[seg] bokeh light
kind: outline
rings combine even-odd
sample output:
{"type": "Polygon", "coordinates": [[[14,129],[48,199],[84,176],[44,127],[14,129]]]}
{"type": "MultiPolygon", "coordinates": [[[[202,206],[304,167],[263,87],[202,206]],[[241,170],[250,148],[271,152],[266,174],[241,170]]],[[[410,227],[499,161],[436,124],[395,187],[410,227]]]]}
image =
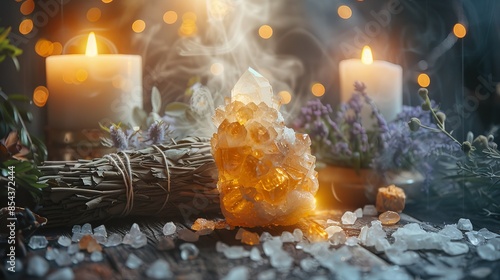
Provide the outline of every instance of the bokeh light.
{"type": "Polygon", "coordinates": [[[41,107],[45,106],[46,103],[48,99],[49,93],[48,89],[44,86],[40,86],[36,87],[33,93],[33,101],[36,106],[41,107]]]}
{"type": "Polygon", "coordinates": [[[458,23],[454,25],[453,30],[454,35],[458,38],[463,38],[465,37],[467,32],[466,28],[463,24],[459,23],[458,23]]]}
{"type": "Polygon", "coordinates": [[[101,10],[98,8],[94,7],[90,9],[87,12],[86,16],[88,21],[93,22],[95,22],[99,20],[101,16],[101,10]]]}
{"type": "Polygon", "coordinates": [[[259,28],[258,32],[260,37],[264,39],[269,39],[273,34],[273,30],[271,26],[267,25],[263,25],[259,28]]]}
{"type": "Polygon", "coordinates": [[[137,33],[140,33],[144,31],[146,26],[145,22],[142,20],[135,20],[132,25],[132,30],[137,33]]]}
{"type": "Polygon", "coordinates": [[[62,44],[59,42],[53,42],[53,50],[51,54],[52,55],[58,55],[62,54],[63,48],[62,44]]]}
{"type": "Polygon", "coordinates": [[[182,19],[184,21],[194,21],[194,23],[197,19],[197,17],[195,13],[193,12],[187,12],[183,14],[182,19]]]}
{"type": "Polygon", "coordinates": [[[224,66],[220,63],[216,62],[218,63],[213,63],[210,68],[211,73],[214,75],[220,75],[222,74],[224,70],[224,66]]]}
{"type": "Polygon", "coordinates": [[[164,13],[163,17],[163,21],[168,24],[172,24],[176,22],[178,18],[178,16],[176,12],[174,11],[168,11],[164,13]]]}
{"type": "Polygon", "coordinates": [[[339,17],[343,19],[347,19],[351,18],[352,14],[352,11],[350,7],[345,5],[340,5],[337,11],[339,16],[339,17]]]}
{"type": "Polygon", "coordinates": [[[24,2],[23,2],[20,7],[20,12],[24,15],[28,15],[32,13],[35,7],[35,4],[33,0],[28,0],[24,2]]]}
{"type": "Polygon", "coordinates": [[[78,69],[75,74],[75,77],[77,81],[81,83],[82,82],[83,82],[88,79],[88,74],[86,70],[84,69],[78,69]]]}
{"type": "Polygon", "coordinates": [[[46,57],[50,56],[53,52],[53,49],[54,47],[52,42],[46,39],[42,38],[40,39],[39,39],[35,45],[35,52],[42,57],[46,57]]]}
{"type": "Polygon", "coordinates": [[[325,89],[324,85],[320,83],[314,83],[311,88],[311,91],[313,95],[319,97],[324,95],[326,90],[325,89]]]}
{"type": "Polygon", "coordinates": [[[19,28],[19,32],[24,35],[29,34],[33,29],[33,21],[30,19],[25,19],[20,23],[19,28]]]}
{"type": "Polygon", "coordinates": [[[281,91],[277,94],[280,96],[282,104],[289,104],[291,101],[292,97],[290,92],[286,91],[281,91]]]}
{"type": "Polygon", "coordinates": [[[420,87],[424,87],[425,88],[429,86],[430,84],[430,78],[427,74],[423,73],[422,73],[418,75],[417,81],[420,87]]]}
{"type": "Polygon", "coordinates": [[[196,23],[197,17],[195,13],[191,12],[186,12],[182,17],[182,23],[178,31],[179,35],[182,36],[192,36],[196,34],[197,32],[197,27],[196,23]]]}
{"type": "Polygon", "coordinates": [[[102,0],[103,3],[107,4],[112,2],[114,0],[102,0]]]}

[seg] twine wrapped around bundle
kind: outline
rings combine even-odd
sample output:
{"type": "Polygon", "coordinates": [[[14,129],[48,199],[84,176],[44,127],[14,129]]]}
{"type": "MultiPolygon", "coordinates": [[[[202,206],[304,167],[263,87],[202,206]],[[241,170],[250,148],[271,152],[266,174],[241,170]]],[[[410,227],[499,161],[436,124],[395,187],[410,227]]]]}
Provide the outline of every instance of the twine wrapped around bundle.
{"type": "Polygon", "coordinates": [[[210,149],[210,138],[189,137],[169,145],[156,145],[140,150],[124,151],[92,160],[64,161],[56,161],[46,162],[39,168],[42,173],[40,181],[47,182],[48,187],[44,189],[41,214],[47,217],[49,226],[81,224],[88,222],[107,220],[114,217],[137,216],[171,216],[181,214],[186,220],[188,215],[203,213],[220,213],[219,198],[216,185],[217,181],[217,170],[210,149]]]}

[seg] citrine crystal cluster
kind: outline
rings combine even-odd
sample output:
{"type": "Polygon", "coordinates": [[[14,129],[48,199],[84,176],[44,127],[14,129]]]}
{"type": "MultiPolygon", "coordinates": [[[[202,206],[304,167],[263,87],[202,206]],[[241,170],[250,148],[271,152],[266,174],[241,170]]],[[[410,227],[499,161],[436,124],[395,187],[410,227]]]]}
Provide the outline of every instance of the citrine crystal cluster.
{"type": "Polygon", "coordinates": [[[250,67],[241,77],[231,92],[231,100],[226,100],[225,106],[217,109],[214,118],[215,125],[219,127],[211,141],[212,150],[219,173],[218,186],[222,212],[230,225],[251,227],[273,225],[289,225],[297,223],[301,218],[309,214],[315,207],[315,195],[318,188],[317,173],[315,169],[315,159],[310,150],[311,141],[308,135],[297,133],[285,126],[283,117],[279,111],[279,102],[273,98],[273,93],[269,81],[250,67]]]}

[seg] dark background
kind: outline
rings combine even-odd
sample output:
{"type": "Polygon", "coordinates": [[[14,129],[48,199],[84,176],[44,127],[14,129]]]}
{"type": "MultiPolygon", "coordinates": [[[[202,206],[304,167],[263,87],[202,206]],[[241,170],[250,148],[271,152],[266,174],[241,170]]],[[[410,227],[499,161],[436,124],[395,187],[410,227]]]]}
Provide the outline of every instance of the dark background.
{"type": "MultiPolygon", "coordinates": [[[[289,107],[291,111],[300,107],[304,100],[311,97],[309,88],[312,82],[318,81],[325,85],[326,93],[323,99],[335,105],[338,101],[338,61],[359,56],[362,47],[355,42],[357,36],[371,24],[380,25],[367,40],[375,54],[375,59],[385,60],[402,65],[404,73],[404,105],[419,105],[420,101],[416,93],[419,87],[416,82],[418,74],[427,73],[432,80],[428,90],[448,117],[448,126],[460,140],[469,129],[476,134],[483,133],[500,122],[500,102],[496,84],[500,79],[500,47],[499,18],[494,16],[500,12],[500,3],[494,0],[432,1],[391,0],[363,1],[302,1],[255,1],[246,10],[262,8],[264,12],[254,11],[257,16],[250,21],[245,17],[241,42],[254,40],[258,49],[254,53],[246,52],[252,63],[244,63],[246,58],[235,59],[234,73],[257,63],[260,55],[272,57],[295,57],[302,65],[296,72],[294,67],[268,66],[272,77],[293,76],[284,82],[296,96],[289,107]],[[270,24],[274,29],[274,36],[266,41],[255,37],[260,24],[270,24]],[[465,39],[457,39],[450,32],[457,21],[468,27],[465,39]],[[346,21],[337,15],[337,8],[343,4],[351,7],[354,15],[346,21]],[[390,19],[381,17],[389,5],[394,5],[400,12],[390,15],[390,19]]],[[[197,56],[179,55],[182,44],[177,33],[183,12],[192,11],[197,15],[198,43],[216,45],[207,33],[211,32],[205,1],[135,1],[115,0],[107,4],[100,1],[62,0],[35,0],[35,11],[24,17],[19,10],[23,1],[5,0],[0,5],[0,26],[13,26],[11,40],[25,52],[19,58],[21,68],[18,72],[9,60],[0,64],[0,86],[6,94],[20,93],[31,96],[35,87],[45,84],[45,59],[35,53],[34,46],[39,38],[65,43],[73,37],[95,31],[114,42],[120,53],[141,54],[143,58],[145,105],[149,109],[149,93],[152,86],[159,86],[164,101],[181,100],[188,79],[196,74],[216,92],[227,95],[238,74],[228,75],[223,82],[211,80],[206,68],[200,67],[206,61],[197,56]],[[23,18],[32,18],[36,25],[29,35],[21,35],[17,29],[23,18]],[[174,25],[162,24],[161,15],[168,10],[175,10],[180,17],[174,25]],[[148,25],[145,32],[136,35],[129,27],[136,18],[144,19],[148,25]],[[103,14],[97,22],[88,22],[86,12],[93,7],[98,7],[103,14]]],[[[31,107],[36,119],[31,128],[36,135],[44,136],[46,108],[31,107]]],[[[231,22],[241,17],[237,14],[225,19],[224,26],[229,34],[235,27],[231,22]]],[[[273,84],[277,92],[283,84],[273,84]]],[[[205,58],[213,59],[214,55],[207,54],[205,58]]]]}

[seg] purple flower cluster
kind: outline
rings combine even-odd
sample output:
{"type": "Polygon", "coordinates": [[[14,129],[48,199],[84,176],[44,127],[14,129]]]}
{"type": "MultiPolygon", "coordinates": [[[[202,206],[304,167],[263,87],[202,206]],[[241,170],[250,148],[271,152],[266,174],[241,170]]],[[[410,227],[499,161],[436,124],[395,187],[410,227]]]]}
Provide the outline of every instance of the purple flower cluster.
{"type": "Polygon", "coordinates": [[[157,144],[161,144],[167,142],[170,132],[168,129],[169,125],[162,121],[156,121],[149,127],[145,136],[142,135],[142,131],[128,128],[113,124],[106,130],[109,131],[109,139],[103,139],[103,144],[107,146],[111,146],[116,148],[121,151],[131,149],[138,149],[146,147],[148,145],[157,144]]]}
{"type": "Polygon", "coordinates": [[[371,162],[385,147],[384,141],[387,137],[388,128],[385,120],[372,101],[365,92],[366,86],[362,83],[355,83],[355,91],[349,101],[341,105],[338,111],[334,113],[333,110],[329,104],[324,105],[319,99],[314,99],[307,102],[306,106],[301,109],[301,113],[295,124],[295,126],[309,134],[312,141],[312,147],[318,159],[328,163],[345,166],[351,166],[357,168],[362,168],[369,167],[371,162]],[[368,108],[371,112],[371,116],[375,123],[373,127],[368,128],[363,126],[362,121],[362,111],[368,108]]]}

